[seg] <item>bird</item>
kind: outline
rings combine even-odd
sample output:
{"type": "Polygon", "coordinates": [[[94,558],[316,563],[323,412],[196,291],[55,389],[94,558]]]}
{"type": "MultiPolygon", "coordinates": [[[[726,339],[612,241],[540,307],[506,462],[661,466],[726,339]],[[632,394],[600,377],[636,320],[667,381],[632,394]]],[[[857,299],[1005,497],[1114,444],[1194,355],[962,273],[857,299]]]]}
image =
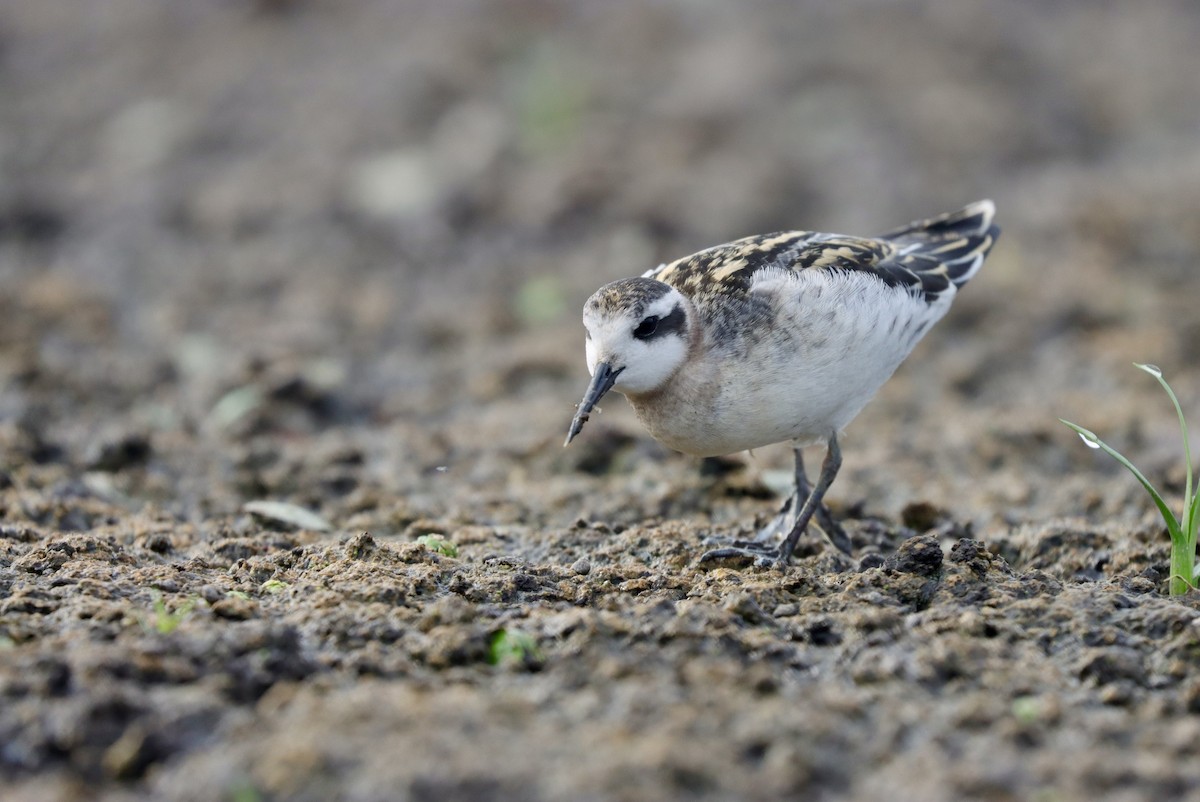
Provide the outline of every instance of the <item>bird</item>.
{"type": "Polygon", "coordinates": [[[570,424],[564,447],[576,439],[599,401],[612,390],[624,395],[648,433],[668,448],[699,457],[720,456],[790,440],[794,453],[795,489],[773,521],[754,539],[704,553],[702,561],[747,555],[760,564],[786,564],[814,516],[832,546],[852,556],[852,544],[823,501],[843,462],[838,438],[935,323],[946,314],[960,289],[976,275],[999,235],[993,201],[983,199],[954,212],[911,223],[873,238],[804,231],[786,231],[742,238],[601,286],[584,304],[585,353],[590,382],[570,424]],[[809,483],[801,449],[824,443],[826,451],[816,483],[809,483]]]}

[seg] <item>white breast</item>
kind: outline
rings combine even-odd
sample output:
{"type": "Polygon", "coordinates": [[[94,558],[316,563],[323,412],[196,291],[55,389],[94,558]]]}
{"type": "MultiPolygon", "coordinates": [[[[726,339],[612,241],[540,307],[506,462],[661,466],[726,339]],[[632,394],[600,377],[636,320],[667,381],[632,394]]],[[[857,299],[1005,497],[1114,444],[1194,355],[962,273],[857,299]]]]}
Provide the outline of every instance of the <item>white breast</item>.
{"type": "Polygon", "coordinates": [[[727,343],[716,339],[713,332],[663,392],[651,397],[629,399],[652,435],[671,448],[702,456],[725,454],[787,440],[808,444],[823,441],[846,426],[865,406],[933,324],[948,311],[954,292],[948,292],[932,305],[904,290],[890,287],[869,273],[849,272],[763,270],[757,277],[751,292],[767,301],[774,314],[772,321],[745,329],[727,343]]]}

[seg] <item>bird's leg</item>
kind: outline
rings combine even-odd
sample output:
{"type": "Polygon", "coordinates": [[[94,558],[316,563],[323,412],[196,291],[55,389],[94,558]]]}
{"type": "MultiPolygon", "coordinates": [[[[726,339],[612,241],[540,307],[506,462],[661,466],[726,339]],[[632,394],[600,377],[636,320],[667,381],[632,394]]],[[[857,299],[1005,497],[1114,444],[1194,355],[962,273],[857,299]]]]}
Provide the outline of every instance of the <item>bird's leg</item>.
{"type": "MultiPolygon", "coordinates": [[[[839,471],[842,459],[836,433],[830,436],[827,445],[827,452],[816,485],[812,487],[799,511],[791,531],[780,547],[777,557],[778,561],[785,564],[789,561],[795,546],[812,518],[823,505],[823,497],[839,471]]],[[[851,544],[843,531],[835,527],[834,531],[826,530],[826,534],[832,544],[847,554],[852,554],[851,544]]],[[[798,477],[803,474],[802,467],[798,459],[798,477]]],[[[796,499],[800,497],[800,488],[798,483],[796,499]]],[[[824,516],[828,516],[827,509],[824,516]]]]}
{"type": "MultiPolygon", "coordinates": [[[[842,527],[834,520],[831,512],[823,501],[824,492],[823,490],[816,506],[815,515],[818,524],[831,544],[847,555],[852,555],[852,544],[842,527]]],[[[796,476],[797,488],[794,506],[799,508],[802,500],[812,495],[812,489],[808,482],[807,476],[803,465],[801,451],[798,447],[795,451],[796,457],[796,476]]],[[[826,484],[826,490],[841,467],[841,454],[836,442],[836,433],[831,438],[826,460],[822,467],[822,475],[826,471],[829,453],[836,449],[836,463],[826,484]]]]}
{"type": "Polygon", "coordinates": [[[832,544],[848,555],[852,553],[851,542],[842,529],[833,521],[832,516],[823,503],[824,494],[834,479],[841,465],[841,456],[835,433],[828,441],[827,452],[816,487],[810,486],[804,468],[801,448],[795,447],[796,493],[785,502],[779,514],[753,541],[736,541],[730,546],[710,550],[700,557],[700,562],[735,559],[748,561],[759,566],[787,563],[798,540],[814,516],[832,544]],[[771,547],[775,537],[784,531],[789,533],[777,550],[771,547]],[[797,509],[799,514],[792,523],[790,512],[797,509]]]}
{"type": "MultiPolygon", "coordinates": [[[[784,502],[778,514],[764,527],[755,536],[751,542],[758,544],[777,544],[792,530],[796,518],[795,511],[800,509],[811,493],[811,488],[804,465],[802,448],[794,445],[794,491],[784,502]]],[[[825,532],[831,543],[844,552],[849,553],[850,541],[840,526],[835,522],[829,509],[822,501],[818,506],[814,515],[821,529],[825,532]]]]}

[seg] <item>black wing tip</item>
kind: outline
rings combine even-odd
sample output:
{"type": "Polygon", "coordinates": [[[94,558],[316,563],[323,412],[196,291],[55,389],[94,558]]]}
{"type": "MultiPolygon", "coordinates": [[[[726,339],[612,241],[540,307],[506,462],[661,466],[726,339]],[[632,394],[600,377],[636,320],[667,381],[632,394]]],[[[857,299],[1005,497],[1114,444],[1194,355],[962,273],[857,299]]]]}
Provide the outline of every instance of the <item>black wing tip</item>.
{"type": "Polygon", "coordinates": [[[978,239],[980,243],[978,249],[985,255],[998,238],[1001,231],[1000,227],[994,223],[996,208],[995,203],[988,198],[968,205],[959,212],[948,216],[944,224],[947,231],[952,231],[956,234],[971,239],[978,239]]]}
{"type": "Polygon", "coordinates": [[[976,274],[1000,234],[1000,228],[994,222],[996,207],[991,199],[983,199],[970,204],[957,211],[909,224],[882,237],[901,247],[904,251],[929,257],[944,267],[947,278],[957,287],[963,286],[976,274]]]}
{"type": "Polygon", "coordinates": [[[995,203],[988,198],[971,203],[959,210],[922,220],[915,221],[881,236],[880,239],[916,241],[926,239],[944,239],[956,236],[981,235],[992,233],[998,234],[999,230],[993,222],[996,211],[995,203]]]}
{"type": "Polygon", "coordinates": [[[979,234],[983,234],[994,228],[993,221],[996,210],[995,203],[989,199],[983,199],[968,205],[958,212],[947,216],[947,222],[954,221],[955,227],[971,230],[979,234]]]}

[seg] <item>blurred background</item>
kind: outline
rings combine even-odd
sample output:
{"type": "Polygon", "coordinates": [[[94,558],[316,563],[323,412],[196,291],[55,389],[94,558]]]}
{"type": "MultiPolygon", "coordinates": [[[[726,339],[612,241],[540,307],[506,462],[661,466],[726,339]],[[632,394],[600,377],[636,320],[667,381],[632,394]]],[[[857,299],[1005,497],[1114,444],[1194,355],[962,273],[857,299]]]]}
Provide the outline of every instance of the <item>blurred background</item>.
{"type": "MultiPolygon", "coordinates": [[[[583,514],[633,522],[655,514],[739,519],[746,510],[713,504],[690,461],[651,443],[617,399],[568,452],[559,443],[586,382],[578,309],[596,286],[734,237],[793,227],[868,235],[991,196],[1004,234],[985,268],[872,406],[851,427],[835,502],[892,516],[916,496],[990,526],[1055,515],[1131,515],[1145,507],[1132,481],[1097,491],[1096,471],[1113,478],[1119,469],[1086,451],[1055,419],[1066,416],[1101,432],[1169,484],[1182,480],[1177,429],[1161,391],[1129,362],[1158,362],[1193,411],[1200,399],[1200,4],[1175,2],[709,2],[206,0],[0,0],[0,468],[25,489],[59,487],[82,470],[92,476],[81,490],[136,507],[144,499],[203,527],[255,496],[285,497],[324,512],[342,527],[401,533],[421,520],[564,527],[583,514]]],[[[26,500],[26,516],[71,527],[50,501],[26,500]]],[[[760,468],[786,465],[786,449],[755,455],[760,468]]]]}

